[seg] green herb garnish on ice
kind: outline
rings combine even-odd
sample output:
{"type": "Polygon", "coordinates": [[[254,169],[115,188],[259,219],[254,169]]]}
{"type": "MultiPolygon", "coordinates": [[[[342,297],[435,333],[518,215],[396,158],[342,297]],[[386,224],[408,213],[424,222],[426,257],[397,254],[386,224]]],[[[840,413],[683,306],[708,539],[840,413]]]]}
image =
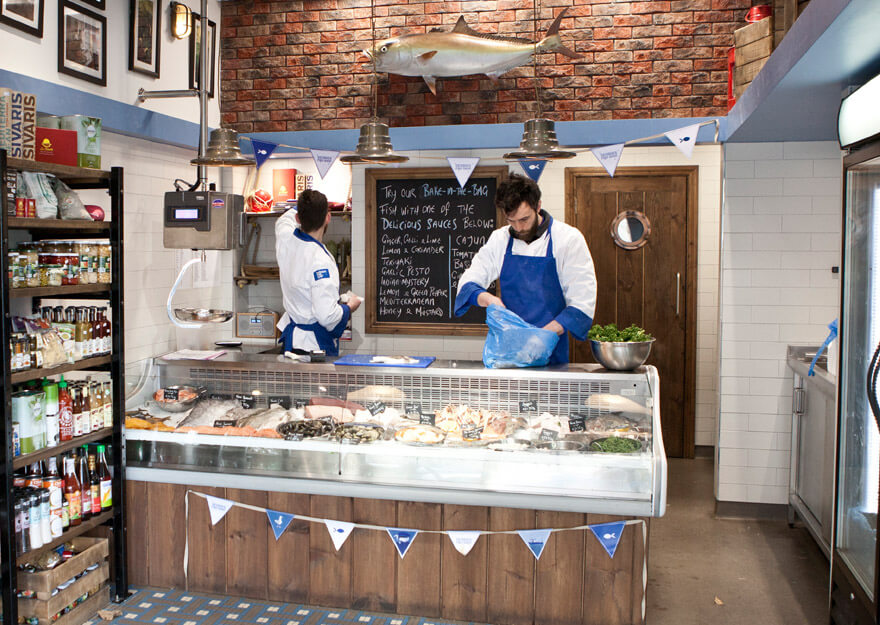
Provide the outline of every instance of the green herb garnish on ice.
{"type": "Polygon", "coordinates": [[[632,453],[641,450],[641,443],[637,440],[628,438],[616,437],[611,437],[593,441],[590,445],[590,450],[608,453],[632,453]]]}
{"type": "Polygon", "coordinates": [[[594,340],[602,342],[639,342],[650,341],[653,337],[638,326],[632,325],[622,330],[618,330],[616,323],[611,323],[603,327],[600,325],[593,326],[590,330],[588,336],[589,340],[594,340]]]}

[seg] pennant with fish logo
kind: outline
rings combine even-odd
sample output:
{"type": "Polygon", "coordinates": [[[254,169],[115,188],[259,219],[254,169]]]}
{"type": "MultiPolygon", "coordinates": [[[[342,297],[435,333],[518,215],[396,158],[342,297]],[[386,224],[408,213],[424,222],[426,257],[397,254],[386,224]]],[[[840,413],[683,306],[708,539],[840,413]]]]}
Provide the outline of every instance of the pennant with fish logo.
{"type": "Polygon", "coordinates": [[[278,146],[277,144],[252,139],[251,141],[253,146],[257,169],[259,169],[262,165],[268,159],[278,146]]]}
{"type": "Polygon", "coordinates": [[[385,528],[391,538],[398,552],[401,559],[403,559],[406,553],[412,544],[419,531],[411,529],[391,528],[385,528]]]}
{"type": "Polygon", "coordinates": [[[610,558],[613,558],[626,523],[622,521],[620,522],[612,522],[600,524],[590,525],[589,528],[600,542],[610,558]]]}
{"type": "Polygon", "coordinates": [[[446,531],[453,545],[458,552],[465,556],[470,552],[482,533],[478,531],[446,531]]]}
{"type": "Polygon", "coordinates": [[[525,172],[533,181],[538,182],[539,179],[547,163],[547,160],[519,160],[521,166],[525,172]]]}
{"type": "Polygon", "coordinates": [[[518,530],[518,533],[537,560],[539,559],[550,536],[552,529],[537,529],[535,530],[518,530]]]}
{"type": "Polygon", "coordinates": [[[591,151],[603,167],[604,167],[611,177],[613,177],[621,157],[623,149],[625,144],[622,143],[594,148],[591,148],[591,151]]]}
{"type": "Polygon", "coordinates": [[[310,149],[311,154],[317,168],[320,178],[323,179],[332,166],[334,164],[340,153],[339,151],[328,150],[310,149]]]}
{"type": "Polygon", "coordinates": [[[691,158],[700,128],[700,124],[696,124],[690,126],[666,132],[665,135],[686,157],[691,158]]]}
{"type": "Polygon", "coordinates": [[[338,551],[345,542],[354,528],[354,524],[347,522],[331,520],[324,520],[326,526],[330,534],[330,536],[336,550],[338,551]]]}
{"type": "Polygon", "coordinates": [[[480,159],[479,157],[447,157],[449,164],[459,183],[461,188],[464,188],[471,175],[478,163],[480,159]]]}
{"type": "Polygon", "coordinates": [[[266,509],[266,513],[275,536],[276,541],[280,539],[281,536],[286,530],[296,515],[269,509],[266,509]]]}
{"type": "Polygon", "coordinates": [[[227,500],[206,495],[206,497],[208,504],[212,525],[216,525],[225,515],[234,504],[234,502],[227,500]]]}

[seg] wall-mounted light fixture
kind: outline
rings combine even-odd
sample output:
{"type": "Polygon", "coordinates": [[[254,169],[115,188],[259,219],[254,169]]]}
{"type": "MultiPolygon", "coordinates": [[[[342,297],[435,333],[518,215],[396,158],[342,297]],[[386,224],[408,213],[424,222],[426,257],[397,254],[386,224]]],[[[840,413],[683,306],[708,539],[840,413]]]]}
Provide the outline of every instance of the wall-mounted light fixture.
{"type": "Polygon", "coordinates": [[[184,39],[188,37],[192,30],[192,10],[187,6],[177,2],[171,2],[170,6],[171,14],[170,24],[172,36],[178,39],[184,39]]]}

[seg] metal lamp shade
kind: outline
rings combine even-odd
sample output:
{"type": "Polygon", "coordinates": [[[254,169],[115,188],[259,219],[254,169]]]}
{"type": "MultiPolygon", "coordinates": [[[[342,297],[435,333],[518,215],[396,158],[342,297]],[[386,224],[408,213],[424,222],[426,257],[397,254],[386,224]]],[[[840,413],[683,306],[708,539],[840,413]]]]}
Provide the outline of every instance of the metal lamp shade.
{"type": "Polygon", "coordinates": [[[548,119],[530,119],[525,122],[523,137],[520,144],[521,150],[505,154],[503,158],[509,160],[536,159],[548,160],[572,158],[576,156],[575,152],[564,151],[558,149],[558,142],[555,131],[555,122],[548,119]]]}
{"type": "Polygon", "coordinates": [[[255,161],[242,156],[239,145],[238,133],[230,129],[219,128],[211,131],[209,142],[204,155],[192,160],[191,164],[196,165],[224,167],[254,165],[255,161]]]}
{"type": "Polygon", "coordinates": [[[387,124],[372,120],[361,126],[359,140],[354,155],[343,156],[339,159],[345,163],[400,163],[410,160],[405,156],[394,154],[387,124]]]}

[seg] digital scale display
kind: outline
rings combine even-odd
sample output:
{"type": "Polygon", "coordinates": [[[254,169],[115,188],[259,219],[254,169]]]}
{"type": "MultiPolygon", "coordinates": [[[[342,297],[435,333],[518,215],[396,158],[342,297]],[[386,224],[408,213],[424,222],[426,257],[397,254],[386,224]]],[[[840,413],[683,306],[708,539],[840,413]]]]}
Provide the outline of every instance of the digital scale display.
{"type": "Polygon", "coordinates": [[[174,211],[174,220],[196,220],[200,219],[200,210],[197,208],[175,208],[174,211]]]}

